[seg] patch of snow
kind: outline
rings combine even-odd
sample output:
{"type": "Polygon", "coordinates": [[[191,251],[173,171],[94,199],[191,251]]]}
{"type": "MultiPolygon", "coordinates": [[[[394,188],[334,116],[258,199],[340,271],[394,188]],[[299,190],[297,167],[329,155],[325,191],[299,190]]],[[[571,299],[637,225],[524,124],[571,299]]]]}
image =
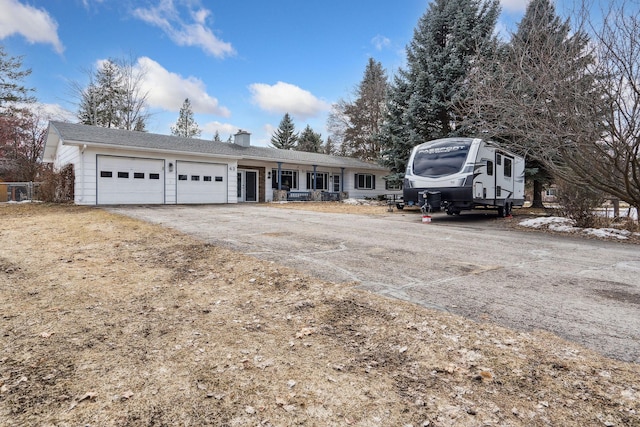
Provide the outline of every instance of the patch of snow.
{"type": "Polygon", "coordinates": [[[568,226],[573,224],[573,221],[567,218],[557,217],[539,217],[541,218],[536,218],[525,220],[520,222],[519,225],[526,227],[533,228],[538,228],[551,225],[551,224],[564,225],[568,226]]]}
{"type": "Polygon", "coordinates": [[[360,204],[358,200],[356,199],[350,198],[342,201],[344,204],[351,205],[356,205],[360,204]]]}
{"type": "Polygon", "coordinates": [[[543,228],[545,227],[552,231],[559,232],[566,232],[570,233],[577,232],[581,232],[588,235],[605,238],[613,238],[621,240],[628,239],[631,235],[636,236],[640,236],[640,233],[632,233],[628,230],[612,228],[600,228],[602,229],[588,228],[585,229],[574,226],[575,222],[569,218],[555,217],[543,217],[525,220],[520,222],[519,225],[530,228],[543,228]]]}
{"type": "Polygon", "coordinates": [[[604,228],[600,229],[588,228],[583,230],[584,233],[598,237],[610,238],[615,238],[623,240],[628,238],[628,236],[632,234],[627,230],[620,230],[612,228],[604,228]]]}

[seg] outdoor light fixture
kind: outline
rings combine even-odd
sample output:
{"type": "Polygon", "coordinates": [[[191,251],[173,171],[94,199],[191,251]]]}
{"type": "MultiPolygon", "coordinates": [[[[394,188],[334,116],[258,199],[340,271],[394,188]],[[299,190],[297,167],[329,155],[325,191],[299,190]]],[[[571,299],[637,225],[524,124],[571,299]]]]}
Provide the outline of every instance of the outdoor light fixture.
{"type": "Polygon", "coordinates": [[[267,173],[267,179],[271,179],[271,173],[269,170],[267,173]]]}
{"type": "Polygon", "coordinates": [[[172,162],[171,161],[168,165],[169,172],[173,172],[173,168],[174,166],[172,162]]]}

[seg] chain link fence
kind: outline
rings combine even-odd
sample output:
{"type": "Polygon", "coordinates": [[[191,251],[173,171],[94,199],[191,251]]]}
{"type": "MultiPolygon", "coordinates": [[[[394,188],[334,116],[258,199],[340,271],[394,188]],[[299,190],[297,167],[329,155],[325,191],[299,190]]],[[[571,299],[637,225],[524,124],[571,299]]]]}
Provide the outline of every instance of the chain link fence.
{"type": "Polygon", "coordinates": [[[40,201],[39,191],[42,184],[38,182],[0,182],[0,202],[15,202],[40,201]]]}

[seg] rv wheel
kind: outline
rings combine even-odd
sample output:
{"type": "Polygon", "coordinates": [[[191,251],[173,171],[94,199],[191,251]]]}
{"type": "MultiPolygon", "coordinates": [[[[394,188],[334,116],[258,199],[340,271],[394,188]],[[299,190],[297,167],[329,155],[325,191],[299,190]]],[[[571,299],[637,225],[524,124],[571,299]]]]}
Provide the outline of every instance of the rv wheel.
{"type": "Polygon", "coordinates": [[[502,218],[506,217],[505,216],[505,206],[499,206],[498,209],[498,216],[502,218]]]}

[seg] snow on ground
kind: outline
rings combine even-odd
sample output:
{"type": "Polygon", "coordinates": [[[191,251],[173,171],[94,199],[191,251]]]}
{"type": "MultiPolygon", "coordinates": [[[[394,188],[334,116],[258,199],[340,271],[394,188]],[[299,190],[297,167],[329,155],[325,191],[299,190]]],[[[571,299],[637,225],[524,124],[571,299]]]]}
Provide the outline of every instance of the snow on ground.
{"type": "Polygon", "coordinates": [[[628,239],[631,235],[640,236],[640,233],[632,233],[628,230],[612,228],[602,228],[598,229],[592,228],[583,228],[575,227],[575,222],[569,218],[555,217],[542,217],[525,220],[520,222],[519,225],[530,228],[546,228],[552,231],[558,232],[581,233],[598,237],[624,240],[628,239]]]}

